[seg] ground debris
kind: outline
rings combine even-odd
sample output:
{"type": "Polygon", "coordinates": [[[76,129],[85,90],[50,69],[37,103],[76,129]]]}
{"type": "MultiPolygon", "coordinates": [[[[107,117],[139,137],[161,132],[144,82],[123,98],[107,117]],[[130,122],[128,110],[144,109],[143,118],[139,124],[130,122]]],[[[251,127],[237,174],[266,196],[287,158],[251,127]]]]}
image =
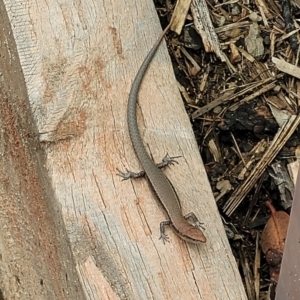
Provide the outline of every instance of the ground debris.
{"type": "MultiPolygon", "coordinates": [[[[200,8],[196,6],[200,1],[191,1],[191,7],[180,35],[169,34],[167,38],[178,84],[192,122],[199,147],[216,200],[226,226],[230,223],[235,230],[231,237],[232,249],[240,265],[249,299],[264,299],[274,291],[267,262],[260,246],[260,236],[270,214],[263,203],[270,200],[277,210],[286,210],[290,205],[293,183],[288,178],[289,174],[288,165],[295,161],[296,152],[300,143],[298,130],[300,119],[298,115],[300,99],[300,81],[298,33],[299,27],[299,0],[291,2],[284,0],[277,2],[273,0],[258,0],[256,1],[204,1],[200,8]],[[281,164],[282,172],[277,173],[275,166],[281,164]],[[285,178],[280,182],[283,173],[285,178]]],[[[161,23],[166,23],[164,10],[161,23]]]]}

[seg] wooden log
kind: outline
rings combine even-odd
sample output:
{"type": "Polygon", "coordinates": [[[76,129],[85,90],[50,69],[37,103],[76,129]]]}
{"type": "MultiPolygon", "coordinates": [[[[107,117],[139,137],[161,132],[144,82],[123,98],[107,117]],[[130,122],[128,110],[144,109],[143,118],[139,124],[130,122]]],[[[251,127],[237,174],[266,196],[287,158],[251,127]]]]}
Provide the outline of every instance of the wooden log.
{"type": "Polygon", "coordinates": [[[164,42],[153,62],[142,85],[138,113],[138,119],[144,140],[155,161],[160,161],[165,154],[180,155],[179,164],[165,171],[179,195],[184,213],[192,211],[205,223],[207,243],[199,246],[187,244],[169,231],[170,243],[164,245],[159,239],[159,224],[165,217],[145,179],[123,182],[116,174],[116,168],[138,170],[140,166],[136,158],[130,142],[126,122],[126,103],[131,83],[141,63],[161,31],[152,1],[49,1],[21,1],[5,0],[27,86],[30,103],[46,158],[46,166],[55,194],[54,200],[61,208],[61,213],[68,236],[79,276],[87,299],[246,299],[240,276],[223,228],[198,150],[189,120],[176,85],[169,57],[164,42]]]}

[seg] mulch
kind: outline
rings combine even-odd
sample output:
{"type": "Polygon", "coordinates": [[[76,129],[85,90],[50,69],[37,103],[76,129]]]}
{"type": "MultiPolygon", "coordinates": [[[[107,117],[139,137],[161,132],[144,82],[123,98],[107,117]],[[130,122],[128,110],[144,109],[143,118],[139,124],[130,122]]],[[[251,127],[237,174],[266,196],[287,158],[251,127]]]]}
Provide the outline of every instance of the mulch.
{"type": "MultiPolygon", "coordinates": [[[[284,211],[289,213],[294,192],[294,181],[297,171],[296,159],[299,155],[299,119],[298,115],[300,83],[300,72],[297,66],[299,62],[298,35],[299,28],[296,21],[300,14],[300,1],[282,0],[278,2],[272,0],[213,2],[207,2],[210,17],[219,41],[221,50],[226,58],[222,60],[214,53],[206,51],[201,38],[194,26],[192,14],[188,14],[185,25],[179,36],[171,32],[166,37],[176,76],[194,131],[211,186],[234,254],[240,270],[249,299],[272,299],[278,277],[274,276],[266,259],[266,253],[262,253],[262,235],[267,222],[270,218],[270,202],[275,211],[284,211]]],[[[173,12],[163,7],[162,1],[157,1],[156,6],[164,28],[173,12]]],[[[169,7],[171,1],[166,1],[169,7]]]]}

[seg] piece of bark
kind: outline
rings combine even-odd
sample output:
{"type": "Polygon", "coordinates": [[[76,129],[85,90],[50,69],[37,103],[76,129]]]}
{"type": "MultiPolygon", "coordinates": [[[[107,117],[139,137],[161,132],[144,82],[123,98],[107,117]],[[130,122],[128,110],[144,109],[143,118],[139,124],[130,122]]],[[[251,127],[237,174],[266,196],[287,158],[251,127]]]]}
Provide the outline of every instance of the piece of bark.
{"type": "Polygon", "coordinates": [[[295,77],[299,79],[300,79],[300,69],[299,67],[294,65],[287,62],[282,59],[279,59],[275,57],[272,57],[272,61],[279,70],[285,73],[295,77]]]}
{"type": "Polygon", "coordinates": [[[227,59],[221,48],[219,40],[212,23],[207,5],[205,1],[193,0],[191,7],[191,11],[194,19],[195,27],[196,31],[198,32],[202,39],[206,52],[214,52],[218,58],[222,61],[227,61],[227,59]]]}
{"type": "Polygon", "coordinates": [[[216,207],[188,118],[178,91],[164,43],[153,62],[142,85],[138,117],[143,139],[157,162],[166,154],[183,156],[179,161],[180,165],[165,171],[179,195],[184,213],[193,211],[205,225],[206,244],[199,246],[187,244],[169,230],[170,242],[165,246],[159,239],[159,224],[165,217],[145,179],[123,182],[116,174],[116,168],[136,170],[140,169],[129,139],[126,121],[126,106],[129,89],[138,68],[161,32],[158,19],[152,2],[138,1],[105,1],[62,1],[58,2],[47,0],[18,5],[13,1],[6,2],[15,35],[33,112],[46,153],[48,173],[51,178],[57,201],[61,206],[62,214],[79,274],[88,299],[246,299],[242,283],[216,207]]]}
{"type": "Polygon", "coordinates": [[[179,35],[181,32],[185,22],[187,13],[188,13],[190,6],[191,0],[177,0],[173,13],[171,23],[171,30],[175,32],[179,35]]]}

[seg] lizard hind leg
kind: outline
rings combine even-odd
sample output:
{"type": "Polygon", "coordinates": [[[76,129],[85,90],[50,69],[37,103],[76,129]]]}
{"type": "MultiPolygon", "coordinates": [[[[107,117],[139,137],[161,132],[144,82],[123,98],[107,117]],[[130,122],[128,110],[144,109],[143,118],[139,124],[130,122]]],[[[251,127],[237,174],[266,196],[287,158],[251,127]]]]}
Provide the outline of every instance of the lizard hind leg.
{"type": "Polygon", "coordinates": [[[201,229],[205,230],[204,226],[202,225],[205,223],[200,222],[196,216],[193,212],[191,212],[184,216],[184,217],[186,220],[191,219],[192,219],[193,222],[197,228],[201,230],[201,229]]]}

